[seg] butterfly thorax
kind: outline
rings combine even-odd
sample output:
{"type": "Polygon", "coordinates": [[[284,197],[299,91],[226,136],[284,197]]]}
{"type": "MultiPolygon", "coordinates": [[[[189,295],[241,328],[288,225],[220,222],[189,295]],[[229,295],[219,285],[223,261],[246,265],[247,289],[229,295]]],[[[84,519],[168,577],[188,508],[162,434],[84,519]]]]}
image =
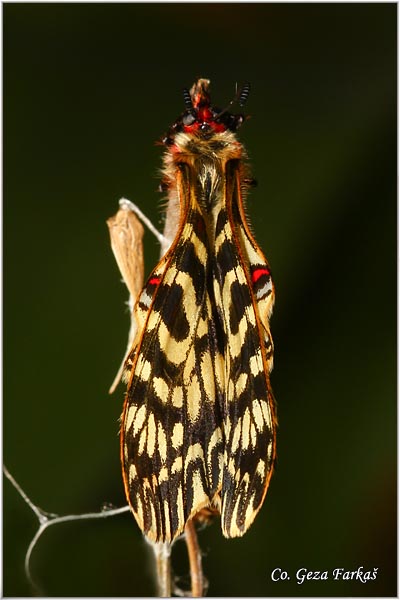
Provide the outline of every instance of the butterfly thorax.
{"type": "MultiPolygon", "coordinates": [[[[233,168],[237,171],[241,189],[243,195],[247,187],[248,170],[243,160],[247,158],[244,148],[233,132],[226,130],[222,132],[214,132],[204,135],[195,132],[191,133],[180,132],[175,135],[173,142],[165,153],[162,173],[164,185],[168,192],[168,206],[166,216],[167,232],[169,220],[177,224],[177,214],[186,217],[188,212],[196,211],[203,215],[211,245],[215,236],[215,228],[221,209],[226,208],[225,203],[232,197],[225,193],[228,171],[233,168]],[[185,189],[190,191],[187,198],[179,198],[180,181],[183,177],[186,183],[185,189]]],[[[173,228],[170,232],[172,238],[175,234],[177,229],[173,228]]]]}

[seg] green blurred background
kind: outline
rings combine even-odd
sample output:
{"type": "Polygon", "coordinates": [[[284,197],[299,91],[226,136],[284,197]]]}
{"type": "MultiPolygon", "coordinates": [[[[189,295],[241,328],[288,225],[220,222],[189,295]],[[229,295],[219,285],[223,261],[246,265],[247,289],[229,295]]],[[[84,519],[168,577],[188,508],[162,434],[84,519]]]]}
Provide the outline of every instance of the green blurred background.
{"type": "MultiPolygon", "coordinates": [[[[106,219],[117,211],[117,201],[123,195],[135,201],[154,222],[161,224],[160,198],[156,190],[162,148],[154,144],[183,109],[182,89],[199,76],[211,78],[214,103],[223,106],[232,98],[235,82],[251,81],[252,90],[246,109],[251,116],[239,134],[247,148],[258,185],[249,198],[248,209],[257,238],[272,265],[277,293],[272,329],[277,352],[272,380],[279,411],[278,463],[264,507],[250,531],[240,540],[223,540],[218,523],[199,534],[211,596],[396,596],[396,4],[3,4],[4,52],[4,462],[34,501],[49,511],[66,514],[98,510],[105,501],[120,507],[124,502],[119,463],[117,430],[123,397],[122,385],[111,398],[107,392],[124,352],[129,321],[124,302],[128,298],[110,248],[106,219]],[[356,569],[379,569],[376,582],[338,581],[296,583],[295,570],[356,569]],[[272,583],[271,572],[277,566],[289,572],[291,580],[272,583]]],[[[148,596],[154,593],[149,552],[133,519],[127,514],[114,519],[58,525],[44,534],[32,557],[32,572],[47,596],[148,596]]],[[[23,571],[25,550],[36,529],[36,518],[4,479],[4,596],[32,595],[23,571]]],[[[176,544],[173,564],[178,575],[188,576],[183,542],[176,544]]],[[[158,252],[156,240],[146,232],[146,270],[154,266],[158,252]]]]}

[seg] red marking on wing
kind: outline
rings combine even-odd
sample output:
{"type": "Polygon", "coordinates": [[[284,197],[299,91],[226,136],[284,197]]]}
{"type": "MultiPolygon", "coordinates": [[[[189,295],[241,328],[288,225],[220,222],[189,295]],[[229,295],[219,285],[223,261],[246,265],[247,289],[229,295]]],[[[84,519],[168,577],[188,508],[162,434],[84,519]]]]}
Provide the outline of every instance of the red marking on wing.
{"type": "Polygon", "coordinates": [[[159,277],[153,277],[148,281],[149,285],[158,285],[160,282],[161,281],[159,277]]]}
{"type": "Polygon", "coordinates": [[[269,276],[270,274],[270,272],[268,268],[257,268],[259,269],[255,269],[252,274],[252,283],[254,284],[264,275],[269,276]]]}

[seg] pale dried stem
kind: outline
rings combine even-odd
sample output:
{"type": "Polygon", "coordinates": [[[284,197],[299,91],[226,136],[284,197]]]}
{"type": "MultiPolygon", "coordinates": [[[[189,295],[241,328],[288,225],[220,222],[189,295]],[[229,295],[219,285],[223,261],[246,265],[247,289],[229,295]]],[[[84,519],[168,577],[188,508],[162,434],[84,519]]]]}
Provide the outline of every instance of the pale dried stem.
{"type": "Polygon", "coordinates": [[[170,559],[171,553],[171,544],[167,543],[159,542],[157,543],[151,543],[151,544],[155,558],[157,577],[157,595],[160,597],[171,597],[172,592],[171,577],[171,563],[170,559]]]}

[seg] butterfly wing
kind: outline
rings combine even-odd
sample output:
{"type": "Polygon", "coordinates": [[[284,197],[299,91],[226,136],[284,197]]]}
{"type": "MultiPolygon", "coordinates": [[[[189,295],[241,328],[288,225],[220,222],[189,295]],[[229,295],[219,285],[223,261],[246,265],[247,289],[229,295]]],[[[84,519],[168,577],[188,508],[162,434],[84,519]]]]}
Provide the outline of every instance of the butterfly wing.
{"type": "Polygon", "coordinates": [[[273,288],[267,261],[251,236],[244,215],[237,167],[227,165],[226,206],[219,214],[216,228],[215,297],[223,315],[227,339],[227,347],[225,357],[225,398],[226,406],[224,424],[225,437],[224,464],[222,487],[222,530],[226,537],[242,536],[251,524],[262,504],[272,472],[275,455],[275,433],[276,423],[273,397],[268,374],[272,365],[272,345],[268,321],[273,302],[273,288]]]}
{"type": "Polygon", "coordinates": [[[222,417],[215,398],[222,397],[221,362],[214,322],[208,317],[213,310],[209,286],[210,278],[209,251],[203,218],[196,209],[186,185],[182,190],[188,196],[182,204],[188,208],[173,246],[152,273],[137,302],[137,311],[142,333],[127,360],[127,369],[129,378],[121,429],[121,453],[126,493],[134,515],[141,529],[151,540],[171,542],[181,533],[188,519],[212,502],[221,483],[222,446],[222,417]]]}

